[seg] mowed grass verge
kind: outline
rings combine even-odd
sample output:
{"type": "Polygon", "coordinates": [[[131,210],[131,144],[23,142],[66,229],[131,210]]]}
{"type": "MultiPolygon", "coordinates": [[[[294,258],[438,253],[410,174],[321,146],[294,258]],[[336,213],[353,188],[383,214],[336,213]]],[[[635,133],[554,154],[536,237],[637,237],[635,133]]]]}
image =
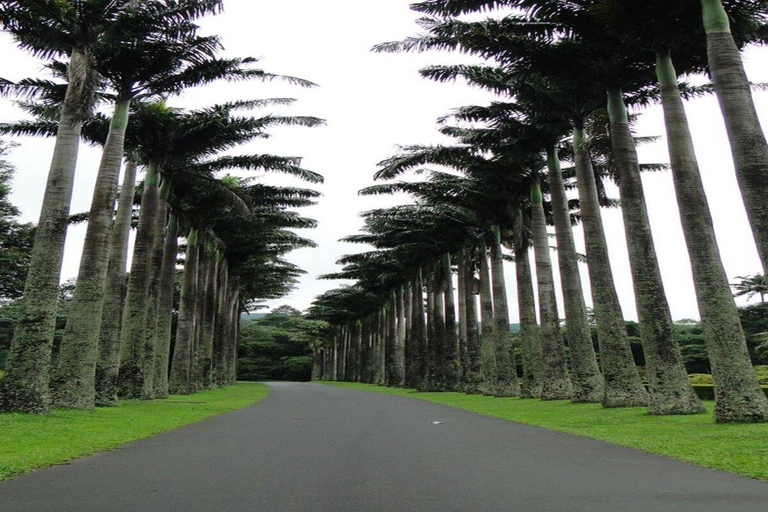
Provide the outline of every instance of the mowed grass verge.
{"type": "Polygon", "coordinates": [[[88,411],[81,411],[57,409],[45,416],[14,414],[0,414],[0,481],[43,467],[64,463],[80,457],[115,448],[133,441],[146,438],[256,403],[267,396],[269,392],[268,386],[258,383],[239,383],[232,386],[184,396],[172,396],[166,400],[144,401],[125,401],[117,408],[99,408],[88,411]]]}
{"type": "Polygon", "coordinates": [[[720,469],[751,477],[768,480],[768,424],[715,424],[712,417],[713,402],[706,402],[708,413],[690,416],[651,416],[642,408],[605,409],[598,404],[573,404],[567,401],[544,402],[539,400],[524,400],[513,398],[497,398],[457,393],[426,393],[405,389],[389,388],[368,384],[325,382],[325,384],[346,388],[402,396],[441,404],[489,416],[573,434],[684,460],[702,466],[720,469]]]}

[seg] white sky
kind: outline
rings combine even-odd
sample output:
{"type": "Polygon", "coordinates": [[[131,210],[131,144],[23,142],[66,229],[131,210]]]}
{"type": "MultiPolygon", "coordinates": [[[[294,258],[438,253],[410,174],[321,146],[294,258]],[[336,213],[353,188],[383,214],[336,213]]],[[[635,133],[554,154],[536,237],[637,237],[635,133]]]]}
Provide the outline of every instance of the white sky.
{"type": "MultiPolygon", "coordinates": [[[[316,280],[316,276],[336,271],[335,262],[340,255],[364,250],[360,247],[337,242],[342,237],[356,232],[362,224],[358,212],[394,204],[403,199],[359,197],[356,191],[371,184],[376,163],[396,152],[396,145],[427,144],[447,142],[435,129],[435,119],[457,106],[487,102],[491,96],[459,84],[440,84],[419,78],[417,71],[427,65],[470,61],[467,57],[445,54],[374,54],[368,50],[376,43],[404,38],[419,31],[413,20],[418,16],[407,8],[411,0],[352,0],[257,2],[246,0],[227,0],[225,13],[204,23],[206,31],[223,35],[228,55],[262,57],[264,70],[310,79],[322,87],[310,91],[279,84],[221,84],[189,92],[181,99],[171,100],[174,106],[196,107],[235,99],[295,96],[300,102],[279,112],[323,117],[329,125],[317,129],[283,128],[273,131],[274,138],[243,147],[238,153],[270,153],[305,157],[304,166],[326,176],[321,203],[301,213],[320,221],[320,228],[303,233],[319,243],[319,248],[294,252],[288,258],[308,271],[299,288],[289,296],[269,304],[274,306],[286,303],[303,310],[310,305],[314,297],[340,283],[316,280]]],[[[761,269],[736,183],[729,147],[715,97],[693,100],[687,109],[728,277],[758,273],[761,269]]],[[[674,319],[699,317],[670,174],[662,173],[644,176],[655,242],[674,319]]],[[[24,138],[9,158],[18,168],[11,200],[22,209],[23,220],[37,222],[52,149],[51,140],[24,138]]],[[[636,319],[635,307],[620,211],[603,211],[616,281],[626,318],[636,319]]],[[[98,150],[83,145],[78,168],[72,212],[88,211],[100,155],[98,150]]],[[[8,37],[0,33],[1,76],[14,80],[39,74],[41,64],[15,48],[8,37]]],[[[72,227],[68,237],[62,280],[76,277],[85,226],[72,227]]],[[[747,71],[754,82],[768,82],[768,49],[757,49],[745,54],[747,71]]],[[[645,110],[639,126],[640,135],[664,135],[661,110],[656,107],[645,110]]],[[[640,148],[641,162],[668,162],[665,140],[640,148]]],[[[20,119],[21,113],[6,99],[0,102],[0,123],[20,119]]],[[[761,118],[768,124],[768,94],[758,92],[756,99],[761,118]]],[[[270,183],[297,184],[296,180],[272,176],[264,179],[270,183]]],[[[507,272],[510,298],[516,297],[512,267],[507,272]]],[[[584,251],[580,226],[575,229],[578,249],[584,251]]],[[[512,307],[512,322],[517,322],[517,307],[512,307]]],[[[582,269],[589,304],[586,268],[582,269]]]]}

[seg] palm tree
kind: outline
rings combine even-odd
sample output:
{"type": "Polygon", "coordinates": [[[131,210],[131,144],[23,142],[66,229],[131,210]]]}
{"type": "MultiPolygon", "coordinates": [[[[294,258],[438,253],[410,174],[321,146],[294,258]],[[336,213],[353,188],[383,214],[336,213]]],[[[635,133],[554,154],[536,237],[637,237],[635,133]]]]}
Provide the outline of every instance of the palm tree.
{"type": "MultiPolygon", "coordinates": [[[[760,389],[753,371],[738,311],[733,298],[717,244],[714,227],[698,165],[678,81],[678,74],[672,59],[672,51],[676,51],[676,60],[685,64],[685,71],[695,71],[703,57],[703,48],[687,47],[676,30],[671,30],[662,24],[641,22],[639,27],[621,33],[629,42],[654,53],[656,57],[656,74],[659,81],[667,131],[672,172],[685,236],[692,267],[696,293],[716,383],[716,404],[715,417],[717,421],[768,421],[768,401],[760,389]],[[639,29],[641,36],[635,35],[639,29]]],[[[630,15],[634,18],[659,20],[654,9],[617,9],[609,3],[603,2],[601,11],[620,19],[630,15]]],[[[750,26],[746,34],[741,30],[742,39],[752,32],[750,26]]],[[[614,22],[609,18],[609,26],[623,26],[614,22]]],[[[759,227],[756,231],[758,242],[762,234],[759,227]]],[[[749,207],[749,193],[745,193],[749,207]]],[[[752,216],[759,222],[760,216],[752,216]]]]}
{"type": "Polygon", "coordinates": [[[765,302],[765,296],[768,291],[768,284],[763,274],[757,274],[752,276],[736,276],[740,281],[731,285],[736,292],[735,297],[745,296],[749,299],[756,295],[760,295],[760,302],[765,302]]]}
{"type": "MultiPolygon", "coordinates": [[[[479,24],[468,24],[452,21],[445,24],[434,23],[428,28],[438,36],[408,40],[404,42],[380,46],[382,50],[441,48],[453,48],[460,46],[467,51],[494,58],[510,72],[522,76],[538,75],[562,83],[583,76],[586,81],[607,91],[614,161],[620,177],[619,182],[631,265],[641,324],[641,332],[651,376],[651,412],[655,414],[684,414],[700,412],[704,410],[689,384],[679,351],[672,338],[672,323],[652,240],[634,142],[630,129],[623,89],[631,90],[642,98],[649,85],[652,64],[639,65],[636,53],[615,52],[609,40],[602,39],[598,42],[567,37],[548,42],[561,17],[553,23],[533,23],[526,17],[515,15],[500,21],[488,20],[479,24]],[[535,40],[518,36],[521,31],[526,35],[536,34],[535,40]]],[[[552,2],[548,5],[558,17],[579,7],[552,2]]],[[[440,11],[441,7],[435,1],[417,5],[417,9],[440,11]]],[[[535,2],[506,2],[515,6],[539,8],[535,2]]],[[[548,14],[547,9],[535,9],[535,15],[548,14]]],[[[598,23],[591,22],[599,32],[598,23]]]]}
{"type": "Polygon", "coordinates": [[[764,199],[768,190],[768,145],[758,117],[751,93],[751,85],[745,71],[732,24],[734,12],[745,9],[748,24],[760,31],[761,42],[765,42],[765,1],[749,2],[745,1],[725,2],[721,0],[700,0],[704,28],[706,35],[709,70],[725,121],[739,183],[764,269],[768,267],[768,212],[764,199]],[[729,5],[730,17],[723,4],[729,5]]]}
{"type": "Polygon", "coordinates": [[[117,406],[117,373],[119,365],[119,349],[116,345],[119,341],[119,333],[122,321],[123,301],[127,284],[126,275],[128,240],[133,211],[137,166],[135,162],[129,161],[126,166],[125,173],[119,196],[118,207],[112,231],[107,276],[104,292],[104,300],[99,337],[99,353],[97,359],[100,364],[95,367],[95,406],[117,406]]]}
{"type": "Polygon", "coordinates": [[[0,2],[0,22],[5,30],[12,34],[20,46],[41,57],[68,55],[68,85],[60,111],[56,141],[24,294],[25,301],[11,347],[5,375],[0,384],[0,411],[15,412],[46,413],[49,409],[49,371],[57,305],[59,280],[82,123],[90,114],[97,77],[93,65],[93,51],[117,26],[141,20],[130,0],[116,1],[96,0],[84,2],[49,0],[31,3],[16,0],[0,2]]]}
{"type": "Polygon", "coordinates": [[[152,396],[152,362],[146,353],[147,309],[153,299],[149,294],[152,277],[150,256],[162,240],[162,232],[157,233],[157,228],[166,224],[165,202],[177,176],[208,176],[220,171],[237,168],[286,172],[301,176],[312,181],[320,180],[320,176],[300,168],[298,159],[277,157],[269,155],[229,156],[208,159],[207,156],[263,135],[265,129],[273,125],[288,124],[314,126],[322,123],[319,119],[307,117],[291,117],[265,116],[261,118],[239,117],[232,115],[235,110],[268,104],[269,101],[260,100],[225,104],[187,113],[169,108],[162,103],[145,105],[134,117],[142,129],[135,132],[137,140],[130,143],[137,147],[143,161],[148,163],[148,174],[145,182],[136,244],[126,300],[123,328],[121,332],[121,364],[119,381],[122,396],[138,398],[152,396]],[[162,196],[159,187],[160,170],[164,181],[162,196]]]}

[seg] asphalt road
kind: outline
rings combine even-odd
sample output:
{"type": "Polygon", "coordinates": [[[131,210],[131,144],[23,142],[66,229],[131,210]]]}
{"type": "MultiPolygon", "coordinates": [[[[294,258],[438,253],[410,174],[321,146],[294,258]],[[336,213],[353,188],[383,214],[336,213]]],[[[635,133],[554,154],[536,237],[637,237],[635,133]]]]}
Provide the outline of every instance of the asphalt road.
{"type": "Polygon", "coordinates": [[[5,512],[397,512],[487,512],[667,512],[764,512],[768,511],[768,483],[745,478],[599,442],[504,421],[412,399],[309,384],[276,383],[270,396],[259,404],[118,449],[0,483],[0,511],[5,512]]]}

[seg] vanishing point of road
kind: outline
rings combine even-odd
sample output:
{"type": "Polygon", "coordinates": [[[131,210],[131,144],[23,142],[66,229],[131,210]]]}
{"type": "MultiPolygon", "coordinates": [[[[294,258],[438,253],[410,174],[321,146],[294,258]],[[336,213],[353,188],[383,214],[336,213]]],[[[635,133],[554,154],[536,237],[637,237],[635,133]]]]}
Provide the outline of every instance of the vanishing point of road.
{"type": "Polygon", "coordinates": [[[0,484],[0,512],[496,512],[768,512],[768,483],[596,441],[519,424],[407,398],[313,384],[271,383],[272,394],[258,404],[171,432],[61,466],[44,469],[0,484]]]}

